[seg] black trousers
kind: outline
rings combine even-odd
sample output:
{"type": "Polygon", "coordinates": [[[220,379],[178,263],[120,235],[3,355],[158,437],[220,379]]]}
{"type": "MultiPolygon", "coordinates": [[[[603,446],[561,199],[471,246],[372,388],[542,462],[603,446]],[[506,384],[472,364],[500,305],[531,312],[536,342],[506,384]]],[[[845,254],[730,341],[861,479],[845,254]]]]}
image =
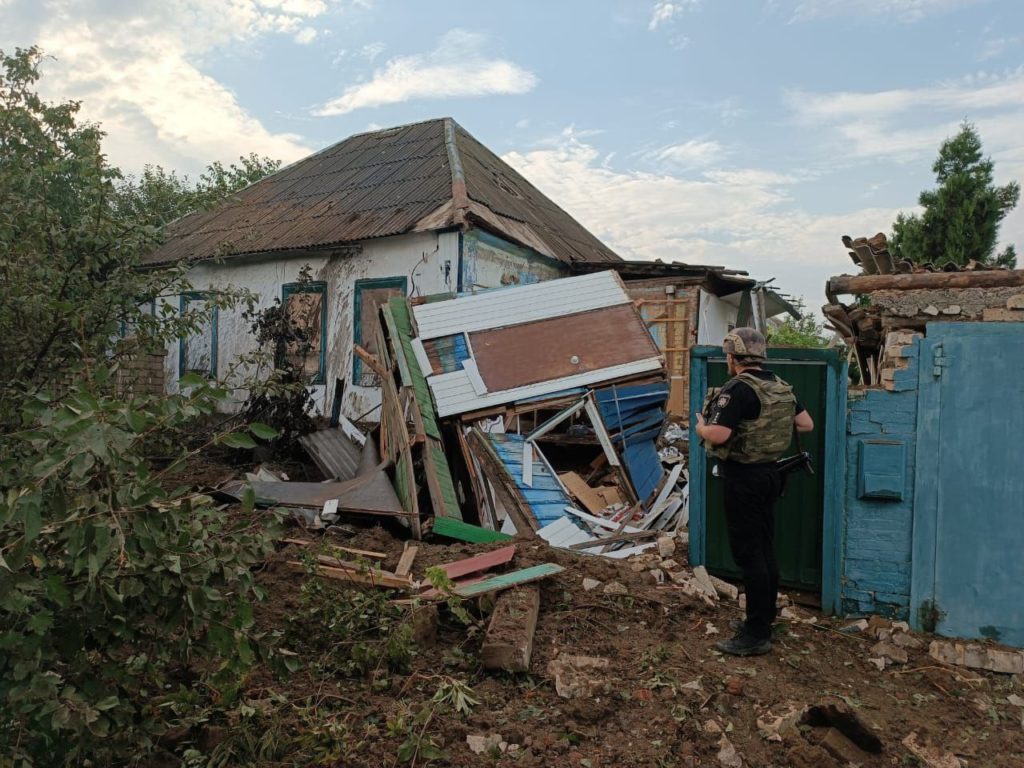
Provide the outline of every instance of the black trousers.
{"type": "Polygon", "coordinates": [[[772,625],[776,617],[776,604],[779,581],[779,573],[774,549],[775,503],[781,491],[781,478],[774,465],[746,465],[733,462],[720,462],[719,467],[724,483],[724,505],[731,552],[742,573],[746,596],[746,633],[758,639],[770,638],[772,625]]]}

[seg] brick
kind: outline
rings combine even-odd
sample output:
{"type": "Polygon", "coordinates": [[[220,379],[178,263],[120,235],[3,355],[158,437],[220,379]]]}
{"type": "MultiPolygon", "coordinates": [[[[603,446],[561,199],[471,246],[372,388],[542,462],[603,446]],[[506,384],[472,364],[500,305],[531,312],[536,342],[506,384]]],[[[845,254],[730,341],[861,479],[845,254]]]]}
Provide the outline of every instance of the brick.
{"type": "Polygon", "coordinates": [[[1024,309],[992,308],[987,308],[983,310],[982,320],[986,322],[1024,322],[1024,309]]]}

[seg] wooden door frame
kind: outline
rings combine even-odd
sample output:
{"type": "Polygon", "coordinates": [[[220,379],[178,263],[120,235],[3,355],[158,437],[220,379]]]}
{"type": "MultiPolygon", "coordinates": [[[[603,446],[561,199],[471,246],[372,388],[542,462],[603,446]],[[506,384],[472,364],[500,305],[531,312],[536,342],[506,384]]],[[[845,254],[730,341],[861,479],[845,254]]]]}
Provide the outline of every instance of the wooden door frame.
{"type": "MultiPolygon", "coordinates": [[[[825,364],[826,368],[824,466],[816,470],[824,473],[823,492],[821,610],[827,615],[840,614],[843,518],[846,472],[847,364],[836,349],[768,348],[768,360],[790,360],[825,364]]],[[[689,560],[692,565],[705,565],[707,528],[706,488],[707,455],[703,447],[691,432],[689,447],[689,560]]],[[[703,403],[708,386],[708,362],[724,362],[725,355],[719,346],[693,346],[690,351],[690,410],[696,412],[703,403]]]]}

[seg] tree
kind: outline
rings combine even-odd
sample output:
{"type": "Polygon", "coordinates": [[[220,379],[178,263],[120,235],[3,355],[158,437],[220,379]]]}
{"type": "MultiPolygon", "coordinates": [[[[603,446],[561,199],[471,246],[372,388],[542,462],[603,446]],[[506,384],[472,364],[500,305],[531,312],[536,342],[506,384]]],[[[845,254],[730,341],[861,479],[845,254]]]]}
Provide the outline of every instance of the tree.
{"type": "MultiPolygon", "coordinates": [[[[126,209],[122,174],[106,163],[99,126],[77,123],[78,102],[45,103],[35,91],[41,55],[35,48],[0,57],[0,406],[0,766],[139,765],[168,727],[195,725],[216,696],[218,706],[229,706],[240,675],[266,647],[256,634],[251,605],[262,597],[250,570],[271,552],[276,518],[253,516],[251,495],[242,515],[227,515],[209,497],[171,486],[167,477],[190,458],[194,424],[231,398],[230,391],[199,375],[182,377],[180,395],[126,399],[115,389],[120,324],[131,324],[143,345],[161,348],[170,340],[196,333],[216,307],[254,306],[253,295],[226,290],[186,311],[145,314],[139,304],[191,290],[184,267],[139,270],[140,257],[159,243],[161,222],[198,198],[187,184],[164,183],[175,174],[154,173],[148,188],[164,187],[160,195],[140,196],[126,209]],[[154,468],[149,456],[158,456],[169,465],[154,468]]],[[[217,431],[205,442],[246,449],[277,436],[270,427],[256,423],[231,431],[217,431]]],[[[207,195],[219,194],[242,182],[246,169],[216,167],[202,184],[207,195]]]]}
{"type": "Polygon", "coordinates": [[[895,256],[919,264],[930,263],[937,266],[950,262],[962,266],[973,260],[979,263],[1014,267],[1016,262],[1015,250],[1011,244],[1001,254],[995,255],[1000,221],[1017,205],[1021,186],[1015,181],[999,187],[993,185],[993,162],[983,156],[981,138],[973,125],[965,121],[957,135],[944,141],[933,167],[939,187],[921,193],[918,201],[925,210],[920,214],[898,214],[889,247],[895,256]]]}
{"type": "Polygon", "coordinates": [[[209,209],[235,192],[278,170],[281,164],[278,160],[251,154],[226,167],[218,161],[209,165],[196,182],[173,171],[168,172],[159,165],[146,165],[139,176],[129,176],[118,181],[113,202],[117,215],[126,219],[159,227],[191,212],[209,209]]]}
{"type": "Polygon", "coordinates": [[[811,314],[806,312],[802,301],[797,301],[794,306],[802,316],[798,319],[788,316],[780,324],[769,327],[766,337],[769,344],[773,346],[802,347],[809,348],[822,348],[829,345],[830,339],[822,324],[811,314]]]}

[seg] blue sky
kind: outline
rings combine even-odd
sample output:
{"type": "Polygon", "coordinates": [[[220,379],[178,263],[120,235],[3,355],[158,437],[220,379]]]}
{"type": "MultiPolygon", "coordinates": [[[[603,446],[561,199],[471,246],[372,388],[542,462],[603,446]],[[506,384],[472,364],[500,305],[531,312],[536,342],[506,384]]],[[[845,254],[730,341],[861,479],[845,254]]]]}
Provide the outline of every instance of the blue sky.
{"type": "MultiPolygon", "coordinates": [[[[933,183],[930,168],[939,144],[965,118],[977,123],[1000,182],[1024,178],[1024,3],[1014,0],[623,0],[485,2],[388,0],[0,0],[0,48],[38,43],[52,56],[41,88],[48,97],[82,99],[84,115],[105,125],[110,159],[130,172],[148,162],[194,174],[212,160],[228,160],[251,151],[290,161],[356,132],[451,115],[625,257],[722,264],[776,280],[779,287],[820,307],[825,278],[851,268],[839,238],[888,231],[897,210],[913,210],[919,192],[933,183]]],[[[1024,213],[1017,211],[1003,224],[1002,239],[1024,251],[1024,213]]]]}

